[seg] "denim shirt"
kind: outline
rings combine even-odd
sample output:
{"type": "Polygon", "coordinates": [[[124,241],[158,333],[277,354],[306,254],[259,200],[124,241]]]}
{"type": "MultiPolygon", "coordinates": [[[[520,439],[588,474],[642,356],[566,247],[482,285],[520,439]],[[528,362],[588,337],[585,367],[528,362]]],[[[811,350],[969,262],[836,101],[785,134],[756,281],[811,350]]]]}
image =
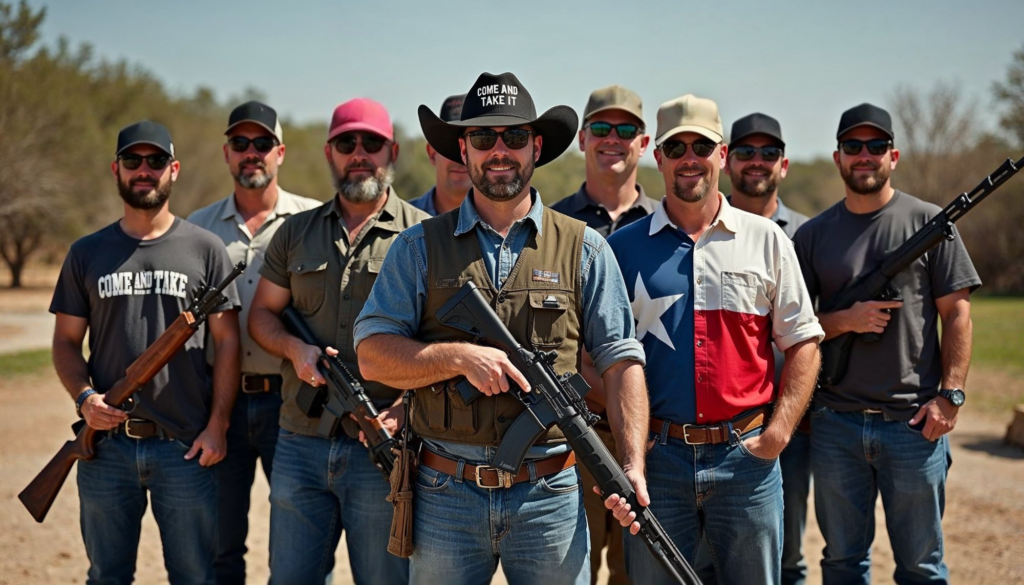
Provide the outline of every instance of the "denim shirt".
{"type": "MultiPolygon", "coordinates": [[[[581,254],[582,315],[583,339],[600,375],[616,363],[629,359],[645,365],[643,346],[635,339],[634,322],[626,288],[613,254],[602,237],[591,228],[586,228],[581,254]]],[[[422,226],[416,225],[402,232],[390,247],[369,297],[355,324],[353,340],[356,347],[366,338],[379,334],[394,334],[415,338],[426,301],[428,276],[426,243],[422,226]]],[[[509,275],[533,230],[541,230],[543,213],[552,211],[545,209],[536,190],[531,188],[532,205],[528,215],[514,223],[504,238],[481,219],[473,203],[475,193],[472,189],[461,206],[455,236],[475,230],[485,265],[495,285],[500,288],[509,275]]],[[[483,461],[488,448],[444,442],[447,452],[471,461],[483,461]]],[[[532,459],[539,446],[529,453],[532,459]]],[[[549,445],[546,453],[552,454],[549,445]]]]}

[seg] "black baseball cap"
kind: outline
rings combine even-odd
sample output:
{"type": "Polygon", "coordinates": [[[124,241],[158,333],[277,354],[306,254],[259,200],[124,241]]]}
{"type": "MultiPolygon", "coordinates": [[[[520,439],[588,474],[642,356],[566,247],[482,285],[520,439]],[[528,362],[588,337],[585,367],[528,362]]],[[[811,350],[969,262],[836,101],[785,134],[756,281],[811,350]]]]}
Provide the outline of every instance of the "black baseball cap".
{"type": "Polygon", "coordinates": [[[143,120],[122,129],[118,134],[116,151],[115,155],[118,156],[129,147],[140,144],[149,144],[162,150],[174,158],[174,147],[169,130],[161,124],[147,120],[143,120]]]}
{"type": "Polygon", "coordinates": [[[733,123],[730,134],[730,148],[744,138],[756,134],[761,134],[769,136],[778,142],[781,147],[785,147],[780,124],[775,118],[762,113],[754,113],[737,120],[733,123]]]}
{"type": "Polygon", "coordinates": [[[449,96],[445,99],[439,111],[439,117],[446,122],[460,121],[465,95],[463,94],[449,96]]]}
{"type": "Polygon", "coordinates": [[[868,103],[864,103],[847,110],[842,114],[836,136],[837,140],[845,133],[859,126],[865,125],[874,127],[886,133],[890,140],[894,139],[891,116],[886,110],[868,103]]]}
{"type": "Polygon", "coordinates": [[[283,133],[276,110],[266,104],[253,100],[237,106],[229,115],[228,127],[224,134],[229,133],[233,128],[240,124],[249,122],[259,125],[275,136],[283,144],[283,133]]]}

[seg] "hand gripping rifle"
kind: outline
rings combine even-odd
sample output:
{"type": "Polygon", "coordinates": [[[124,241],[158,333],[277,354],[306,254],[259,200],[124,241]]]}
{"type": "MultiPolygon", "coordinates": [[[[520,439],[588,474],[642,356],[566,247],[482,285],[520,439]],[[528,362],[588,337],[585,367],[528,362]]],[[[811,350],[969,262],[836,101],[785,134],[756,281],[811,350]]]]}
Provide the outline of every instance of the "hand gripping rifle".
{"type": "Polygon", "coordinates": [[[318,371],[327,381],[327,391],[306,385],[301,388],[297,397],[298,407],[309,418],[320,418],[317,431],[320,436],[330,438],[337,435],[339,423],[348,437],[357,438],[360,430],[364,433],[368,446],[370,459],[389,483],[396,456],[392,448],[398,449],[396,441],[378,419],[379,413],[359,382],[336,355],[329,357],[299,313],[293,306],[289,305],[282,311],[280,318],[290,333],[308,344],[320,349],[317,365],[318,371]]]}
{"type": "MultiPolygon", "coordinates": [[[[245,262],[239,262],[222,282],[212,289],[204,285],[197,289],[194,300],[171,324],[127,369],[125,375],[103,394],[103,401],[110,406],[130,411],[134,404],[133,396],[159,372],[206,320],[210,311],[227,301],[222,291],[245,270],[245,262]]],[[[95,456],[95,447],[99,431],[80,421],[71,427],[76,433],[76,439],[67,442],[18,497],[37,522],[43,522],[76,460],[92,460],[95,456]]]]}
{"type": "MultiPolygon", "coordinates": [[[[555,425],[562,431],[577,458],[594,477],[603,497],[618,494],[627,500],[641,528],[639,534],[654,556],[676,582],[686,585],[700,585],[700,580],[649,509],[639,505],[633,488],[615,459],[598,436],[590,427],[598,418],[587,410],[583,397],[590,389],[580,374],[558,376],[553,369],[554,353],[530,352],[518,343],[485,300],[474,283],[469,282],[435,314],[440,323],[469,334],[506,352],[516,368],[520,370],[531,385],[531,391],[527,393],[516,387],[509,391],[527,408],[508,429],[491,465],[504,472],[518,473],[527,452],[545,430],[555,425]]],[[[483,394],[464,381],[457,386],[465,403],[469,404],[483,394]]]]}
{"type": "MultiPolygon", "coordinates": [[[[1008,159],[969,193],[962,193],[898,248],[884,256],[875,267],[859,275],[851,285],[840,291],[828,305],[818,308],[825,313],[848,309],[857,302],[876,300],[902,300],[891,282],[894,277],[944,240],[952,241],[956,237],[952,226],[985,198],[1001,186],[1024,166],[1024,157],[1015,163],[1012,159],[1008,159]]],[[[881,335],[873,333],[856,334],[846,333],[821,343],[822,359],[822,369],[818,381],[819,387],[832,387],[839,383],[845,376],[854,342],[859,337],[861,341],[870,343],[879,341],[881,335]]]]}

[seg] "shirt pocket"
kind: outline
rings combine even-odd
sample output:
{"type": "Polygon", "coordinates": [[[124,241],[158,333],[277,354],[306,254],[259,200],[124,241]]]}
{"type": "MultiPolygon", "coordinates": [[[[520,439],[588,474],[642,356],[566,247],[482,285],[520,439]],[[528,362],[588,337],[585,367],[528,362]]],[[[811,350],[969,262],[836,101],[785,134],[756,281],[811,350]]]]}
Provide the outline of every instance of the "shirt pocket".
{"type": "Polygon", "coordinates": [[[364,301],[368,298],[374,284],[379,274],[384,258],[369,258],[353,276],[354,280],[352,289],[358,300],[364,301]]]}
{"type": "Polygon", "coordinates": [[[757,306],[758,291],[761,285],[760,279],[756,274],[733,272],[721,272],[722,292],[722,310],[751,315],[759,314],[757,306]]]}
{"type": "Polygon", "coordinates": [[[309,313],[318,310],[324,302],[326,290],[326,277],[328,261],[320,257],[303,257],[292,261],[289,265],[288,269],[290,276],[291,291],[294,305],[304,312],[309,313]]]}
{"type": "Polygon", "coordinates": [[[548,350],[557,348],[564,342],[568,332],[568,318],[566,314],[568,307],[568,294],[563,292],[533,291],[529,293],[530,312],[531,342],[534,347],[548,350]]]}

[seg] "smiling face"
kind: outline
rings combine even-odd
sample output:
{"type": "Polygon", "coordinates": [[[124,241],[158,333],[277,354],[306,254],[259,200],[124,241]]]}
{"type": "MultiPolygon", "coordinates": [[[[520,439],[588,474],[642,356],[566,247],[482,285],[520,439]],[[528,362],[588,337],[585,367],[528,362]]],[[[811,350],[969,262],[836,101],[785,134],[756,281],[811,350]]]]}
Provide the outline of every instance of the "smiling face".
{"type": "MultiPolygon", "coordinates": [[[[891,173],[896,167],[899,157],[899,151],[892,146],[880,155],[871,155],[866,146],[862,146],[860,152],[855,155],[848,155],[840,149],[834,152],[834,161],[849,190],[860,195],[873,195],[878,193],[889,184],[891,173]]],[[[856,127],[842,135],[838,141],[853,140],[867,141],[880,139],[889,141],[889,135],[877,128],[867,125],[856,127]]]]}
{"type": "Polygon", "coordinates": [[[479,150],[471,145],[465,134],[483,128],[470,126],[459,140],[461,152],[476,191],[493,201],[510,201],[519,196],[524,190],[528,189],[542,145],[542,138],[534,132],[530,125],[516,127],[531,131],[529,145],[518,149],[509,149],[500,135],[509,127],[500,127],[488,128],[497,132],[499,136],[493,147],[488,150],[479,150]]]}
{"type": "Polygon", "coordinates": [[[709,142],[713,141],[699,134],[691,132],[682,132],[667,138],[661,147],[667,147],[673,142],[681,142],[687,144],[686,152],[680,158],[672,159],[666,156],[661,148],[655,151],[655,158],[664,178],[666,191],[682,201],[693,203],[703,200],[710,194],[717,192],[719,174],[724,165],[724,157],[727,153],[727,146],[723,144],[716,144],[708,157],[700,157],[694,153],[693,144],[700,141],[709,142]]]}
{"type": "MultiPolygon", "coordinates": [[[[628,140],[620,137],[614,128],[606,137],[596,137],[588,127],[579,131],[579,147],[585,156],[587,173],[598,176],[602,174],[628,175],[636,171],[640,159],[646,150],[650,137],[642,134],[628,140]]],[[[612,109],[599,112],[587,119],[585,126],[597,122],[604,122],[612,125],[623,124],[633,124],[643,128],[643,122],[625,111],[612,109]]]]}
{"type": "MultiPolygon", "coordinates": [[[[756,153],[752,159],[745,161],[738,160],[733,149],[726,160],[726,169],[729,174],[734,191],[749,197],[766,197],[776,193],[781,180],[786,176],[788,168],[788,159],[783,156],[774,161],[765,161],[760,152],[756,153]]],[[[744,139],[733,145],[734,149],[743,146],[758,148],[765,146],[778,146],[778,142],[771,137],[759,134],[755,134],[744,139]]]]}

